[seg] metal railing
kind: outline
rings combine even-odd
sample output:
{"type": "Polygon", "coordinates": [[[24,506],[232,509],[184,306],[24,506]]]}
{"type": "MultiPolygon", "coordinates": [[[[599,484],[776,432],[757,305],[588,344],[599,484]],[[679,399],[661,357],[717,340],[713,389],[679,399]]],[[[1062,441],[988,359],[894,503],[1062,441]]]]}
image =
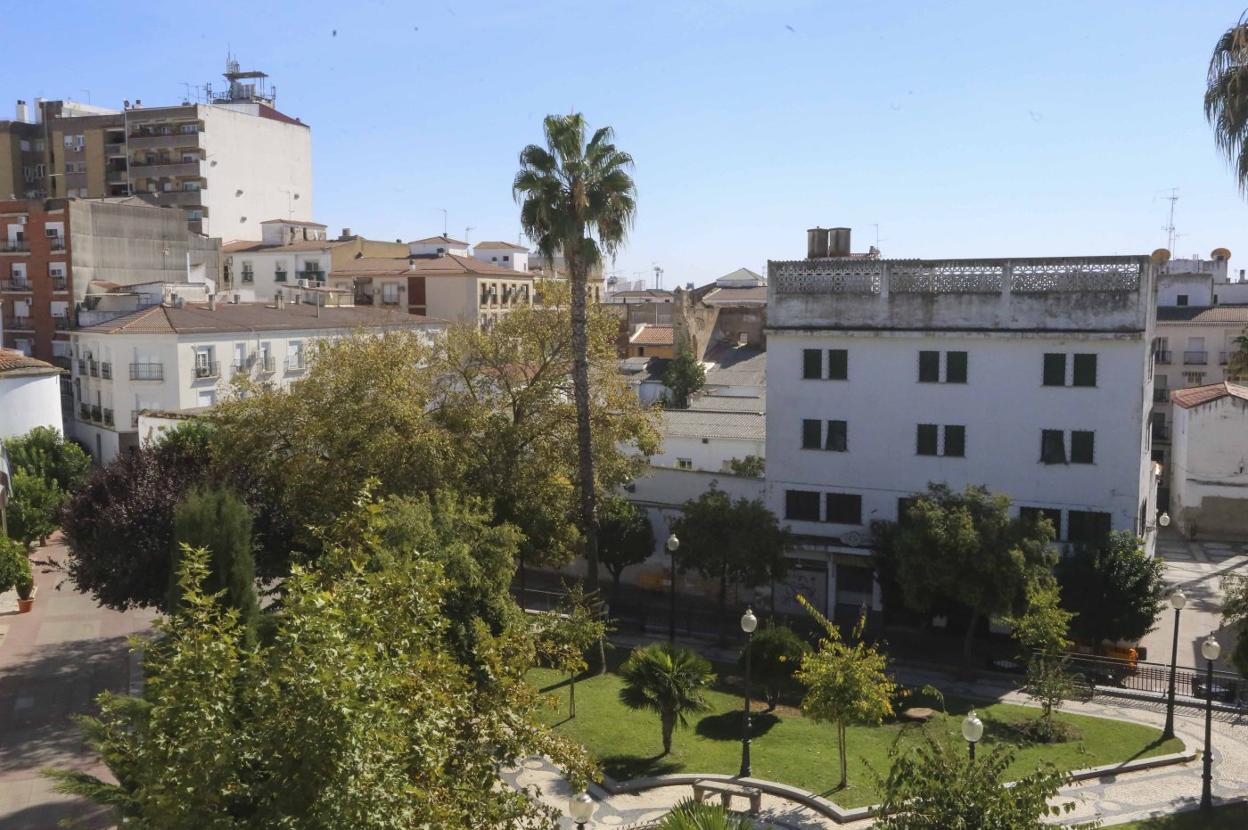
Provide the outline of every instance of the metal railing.
{"type": "Polygon", "coordinates": [[[31,318],[27,316],[14,317],[4,316],[4,328],[22,330],[33,329],[31,322],[31,318]]]}
{"type": "Polygon", "coordinates": [[[0,241],[0,252],[26,252],[30,250],[30,243],[25,240],[9,240],[0,241]]]}
{"type": "Polygon", "coordinates": [[[71,327],[68,316],[62,315],[53,315],[52,318],[55,330],[67,330],[71,327]]]}
{"type": "Polygon", "coordinates": [[[275,270],[274,276],[275,282],[286,282],[288,277],[288,272],[285,270],[275,270]]]}
{"type": "Polygon", "coordinates": [[[130,363],[130,379],[141,381],[163,381],[163,363],[130,363]]]}
{"type": "Polygon", "coordinates": [[[245,269],[241,271],[241,282],[245,284],[250,283],[254,283],[254,271],[245,269]]]}
{"type": "Polygon", "coordinates": [[[1165,387],[1155,387],[1153,391],[1153,399],[1154,403],[1165,403],[1169,401],[1169,389],[1165,387]]]}
{"type": "Polygon", "coordinates": [[[64,237],[60,236],[49,237],[50,243],[50,247],[52,251],[61,251],[65,249],[66,245],[64,237]]]}
{"type": "Polygon", "coordinates": [[[88,375],[88,367],[86,359],[80,357],[77,362],[79,375],[88,375]]]}
{"type": "Polygon", "coordinates": [[[103,409],[103,423],[107,426],[114,426],[114,413],[112,409],[107,409],[103,409]]]}
{"type": "Polygon", "coordinates": [[[1186,365],[1203,365],[1207,363],[1208,359],[1208,351],[1191,350],[1183,352],[1183,363],[1186,365]]]}
{"type": "Polygon", "coordinates": [[[321,270],[308,270],[307,269],[297,272],[298,278],[313,281],[323,282],[325,278],[325,271],[321,270]]]}
{"type": "Polygon", "coordinates": [[[1152,428],[1152,436],[1154,441],[1168,441],[1170,438],[1170,427],[1165,424],[1154,424],[1152,428]]]}
{"type": "Polygon", "coordinates": [[[257,358],[257,363],[260,367],[260,371],[266,373],[273,373],[275,370],[275,358],[271,355],[257,358]]]}
{"type": "Polygon", "coordinates": [[[306,363],[302,357],[288,357],[286,361],[286,370],[289,372],[298,372],[305,371],[307,367],[306,363]]]}
{"type": "Polygon", "coordinates": [[[112,379],[112,369],[111,362],[100,362],[100,375],[101,379],[112,379]]]}
{"type": "Polygon", "coordinates": [[[67,291],[67,278],[63,276],[52,276],[51,280],[53,291],[67,291]]]}
{"type": "Polygon", "coordinates": [[[98,362],[92,359],[88,363],[90,376],[95,377],[99,377],[99,366],[98,362]]]}
{"type": "Polygon", "coordinates": [[[205,363],[196,363],[195,368],[195,377],[198,379],[215,378],[220,376],[220,362],[212,361],[205,363]]]}
{"type": "Polygon", "coordinates": [[[100,405],[91,405],[91,421],[100,422],[103,420],[103,411],[100,405]]]}
{"type": "Polygon", "coordinates": [[[1230,353],[1226,351],[1221,351],[1223,352],[1219,352],[1219,358],[1218,363],[1223,366],[1227,365],[1229,362],[1230,353]]]}
{"type": "Polygon", "coordinates": [[[1172,363],[1172,352],[1165,350],[1157,350],[1154,354],[1155,363],[1165,365],[1172,363]]]}
{"type": "MultiPolygon", "coordinates": [[[[1087,681],[1098,686],[1162,695],[1168,694],[1170,671],[1169,664],[1138,660],[1134,661],[1094,655],[1071,654],[1068,671],[1083,675],[1087,681]]],[[[1248,707],[1248,680],[1237,673],[1215,669],[1211,689],[1213,699],[1223,704],[1239,707],[1248,707]]],[[[1203,701],[1206,697],[1205,671],[1199,668],[1179,666],[1175,671],[1176,696],[1203,701]]]]}
{"type": "Polygon", "coordinates": [[[91,412],[89,405],[85,403],[81,403],[79,413],[81,420],[89,420],[91,412]]]}
{"type": "Polygon", "coordinates": [[[32,290],[30,281],[24,278],[14,278],[7,280],[0,280],[0,290],[28,292],[32,290]]]}

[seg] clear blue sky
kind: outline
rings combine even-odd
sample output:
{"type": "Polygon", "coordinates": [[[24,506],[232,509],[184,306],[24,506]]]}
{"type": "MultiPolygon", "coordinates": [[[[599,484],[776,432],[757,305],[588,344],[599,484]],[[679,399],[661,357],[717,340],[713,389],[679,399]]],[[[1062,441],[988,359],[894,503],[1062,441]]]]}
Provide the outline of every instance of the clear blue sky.
{"type": "Polygon", "coordinates": [[[110,106],[138,96],[149,106],[181,100],[184,82],[219,84],[227,47],[247,66],[267,70],[278,87],[278,108],[313,125],[316,214],[335,233],[344,225],[371,237],[410,239],[441,231],[445,207],[452,235],[515,240],[519,225],[509,188],[520,146],[539,139],[542,115],[578,109],[595,125],[610,124],[636,159],[639,209],[636,228],[615,266],[625,276],[662,264],[668,282],[702,282],[743,265],[759,271],[768,258],[802,257],[807,226],[852,225],[856,250],[874,243],[877,223],[885,256],[911,257],[1145,253],[1165,244],[1166,190],[1178,186],[1179,256],[1230,246],[1235,267],[1248,267],[1247,205],[1215,149],[1200,106],[1210,48],[1247,2],[826,2],[424,2],[309,2],[295,4],[217,2],[203,8],[172,4],[122,10],[114,4],[11,5],[0,20],[5,56],[0,98],[70,97],[110,106]]]}

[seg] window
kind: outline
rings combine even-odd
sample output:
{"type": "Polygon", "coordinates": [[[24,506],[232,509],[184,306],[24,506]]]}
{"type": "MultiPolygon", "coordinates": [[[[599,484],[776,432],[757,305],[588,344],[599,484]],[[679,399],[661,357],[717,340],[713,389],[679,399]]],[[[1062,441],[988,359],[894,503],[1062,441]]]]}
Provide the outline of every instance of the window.
{"type": "Polygon", "coordinates": [[[198,124],[186,124],[180,125],[180,132],[184,134],[193,134],[198,132],[198,124]]]}
{"type": "Polygon", "coordinates": [[[688,458],[677,458],[677,468],[684,470],[691,470],[693,466],[692,464],[692,460],[688,458]]]}
{"type": "Polygon", "coordinates": [[[965,457],[965,426],[959,425],[946,425],[944,428],[944,442],[943,455],[947,457],[965,457]]]}
{"type": "Polygon", "coordinates": [[[1043,386],[1064,386],[1066,371],[1066,355],[1062,353],[1045,353],[1043,365],[1043,386]]]}
{"type": "Polygon", "coordinates": [[[1060,430],[1042,430],[1041,464],[1061,464],[1066,463],[1066,458],[1064,440],[1064,432],[1060,430]]]}
{"type": "Polygon", "coordinates": [[[1177,297],[1177,306],[1187,306],[1189,303],[1189,295],[1183,294],[1179,294],[1177,297]]]}
{"type": "Polygon", "coordinates": [[[1206,372],[1190,371],[1184,371],[1183,376],[1185,385],[1190,386],[1196,386],[1203,385],[1206,372]]]}
{"type": "Polygon", "coordinates": [[[1020,519],[1026,523],[1038,522],[1042,519],[1047,519],[1052,525],[1055,538],[1060,538],[1062,525],[1061,518],[1061,510],[1048,508],[1026,507],[1021,507],[1019,513],[1020,519]]]}
{"type": "Polygon", "coordinates": [[[821,449],[821,421],[814,419],[803,419],[802,424],[802,449],[821,449]]]}
{"type": "Polygon", "coordinates": [[[824,449],[831,451],[847,452],[847,422],[842,420],[832,420],[827,422],[827,437],[824,449]]]}
{"type": "Polygon", "coordinates": [[[833,380],[847,380],[847,358],[848,352],[844,349],[830,349],[828,352],[828,379],[833,380]]]}
{"type": "Polygon", "coordinates": [[[803,379],[822,379],[822,352],[818,349],[803,349],[803,379]]]}
{"type": "Polygon", "coordinates": [[[857,525],[861,524],[861,495],[849,494],[828,493],[825,497],[826,503],[826,522],[840,524],[857,525]]]}
{"type": "Polygon", "coordinates": [[[397,305],[399,300],[398,295],[400,286],[396,283],[384,283],[382,287],[382,303],[388,305],[397,305]]]}
{"type": "Polygon", "coordinates": [[[1096,353],[1086,354],[1075,353],[1073,357],[1073,376],[1072,385],[1078,387],[1095,387],[1097,383],[1097,357],[1096,353]]]}
{"type": "Polygon", "coordinates": [[[1103,541],[1111,529],[1111,517],[1109,513],[1071,510],[1067,512],[1068,521],[1067,542],[1097,544],[1103,541]]]}
{"type": "Polygon", "coordinates": [[[917,447],[916,451],[918,455],[923,455],[934,456],[938,454],[938,426],[933,424],[919,424],[917,428],[917,447]]]}
{"type": "Polygon", "coordinates": [[[938,351],[919,351],[919,382],[931,383],[935,383],[939,382],[940,355],[938,351]]]}
{"type": "Polygon", "coordinates": [[[968,357],[967,352],[961,351],[951,351],[945,353],[946,363],[946,372],[945,383],[967,383],[967,373],[968,357]]]}
{"type": "Polygon", "coordinates": [[[1090,431],[1071,431],[1071,440],[1070,463],[1094,464],[1094,433],[1090,431]]]}
{"type": "Polygon", "coordinates": [[[818,492],[812,491],[786,490],[785,518],[790,520],[811,521],[820,521],[820,496],[818,492]]]}
{"type": "Polygon", "coordinates": [[[55,239],[59,237],[59,230],[55,228],[45,228],[45,237],[51,239],[55,239]]]}

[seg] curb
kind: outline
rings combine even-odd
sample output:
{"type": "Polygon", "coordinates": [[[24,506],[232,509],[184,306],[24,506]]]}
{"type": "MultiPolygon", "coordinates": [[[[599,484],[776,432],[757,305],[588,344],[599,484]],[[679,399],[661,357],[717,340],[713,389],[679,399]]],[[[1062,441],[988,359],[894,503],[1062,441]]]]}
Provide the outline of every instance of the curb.
{"type": "Polygon", "coordinates": [[[1200,754],[1196,752],[1179,752],[1135,760],[1072,771],[1069,775],[1073,781],[1084,781],[1103,778],[1111,778],[1121,774],[1142,771],[1172,765],[1183,764],[1196,760],[1200,754]]]}

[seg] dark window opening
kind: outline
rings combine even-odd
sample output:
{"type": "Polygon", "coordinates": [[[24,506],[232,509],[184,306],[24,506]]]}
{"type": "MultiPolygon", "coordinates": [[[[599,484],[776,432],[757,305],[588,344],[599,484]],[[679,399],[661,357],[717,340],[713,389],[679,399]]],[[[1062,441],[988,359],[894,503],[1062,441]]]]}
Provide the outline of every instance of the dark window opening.
{"type": "Polygon", "coordinates": [[[827,421],[827,438],[825,446],[825,450],[843,452],[847,451],[847,422],[839,420],[827,421]]]}
{"type": "Polygon", "coordinates": [[[1047,464],[1059,464],[1066,463],[1066,456],[1063,430],[1042,430],[1041,462],[1047,464]]]}
{"type": "Polygon", "coordinates": [[[1177,297],[1177,306],[1187,306],[1189,302],[1189,296],[1185,294],[1178,294],[1177,297]]]}
{"type": "Polygon", "coordinates": [[[940,353],[937,351],[919,351],[919,382],[932,383],[939,382],[940,353]]]}
{"type": "Polygon", "coordinates": [[[965,426],[957,425],[948,425],[944,427],[944,442],[943,455],[949,457],[965,457],[965,426]]]}
{"type": "Polygon", "coordinates": [[[828,379],[835,380],[847,380],[847,374],[848,352],[844,349],[833,349],[828,351],[828,379]]]}
{"type": "Polygon", "coordinates": [[[861,495],[827,493],[826,498],[826,521],[830,523],[854,525],[861,524],[861,495]]]}
{"type": "Polygon", "coordinates": [[[1066,355],[1062,353],[1046,353],[1044,357],[1043,370],[1043,385],[1050,386],[1065,386],[1066,355]]]}
{"type": "Polygon", "coordinates": [[[1070,463],[1094,464],[1094,433],[1090,431],[1072,431],[1071,440],[1070,463]]]}
{"type": "Polygon", "coordinates": [[[821,421],[813,419],[802,419],[802,449],[819,449],[821,445],[821,421]]]}
{"type": "Polygon", "coordinates": [[[822,379],[822,352],[818,349],[803,349],[803,379],[822,379]]]}
{"type": "Polygon", "coordinates": [[[963,351],[951,351],[946,353],[946,374],[945,381],[948,383],[967,383],[967,376],[968,354],[963,351]]]}
{"type": "Polygon", "coordinates": [[[1111,530],[1111,514],[1102,512],[1082,511],[1070,510],[1067,515],[1068,521],[1067,541],[1075,543],[1096,544],[1102,543],[1111,530]]]}
{"type": "Polygon", "coordinates": [[[938,454],[938,426],[933,424],[919,424],[917,427],[917,444],[916,451],[918,455],[925,455],[934,456],[938,454]]]}
{"type": "Polygon", "coordinates": [[[1073,359],[1073,378],[1072,385],[1079,387],[1095,387],[1097,383],[1097,354],[1074,354],[1073,359]]]}
{"type": "Polygon", "coordinates": [[[1061,536],[1061,509],[1029,507],[1020,507],[1020,519],[1026,523],[1037,523],[1043,519],[1047,519],[1052,526],[1055,540],[1061,536]]]}
{"type": "Polygon", "coordinates": [[[911,508],[917,503],[918,498],[912,497],[900,497],[897,501],[897,521],[899,525],[904,526],[913,521],[909,514],[911,508]]]}
{"type": "Polygon", "coordinates": [[[790,520],[811,521],[820,521],[820,493],[812,491],[787,490],[786,495],[785,518],[790,520]]]}

